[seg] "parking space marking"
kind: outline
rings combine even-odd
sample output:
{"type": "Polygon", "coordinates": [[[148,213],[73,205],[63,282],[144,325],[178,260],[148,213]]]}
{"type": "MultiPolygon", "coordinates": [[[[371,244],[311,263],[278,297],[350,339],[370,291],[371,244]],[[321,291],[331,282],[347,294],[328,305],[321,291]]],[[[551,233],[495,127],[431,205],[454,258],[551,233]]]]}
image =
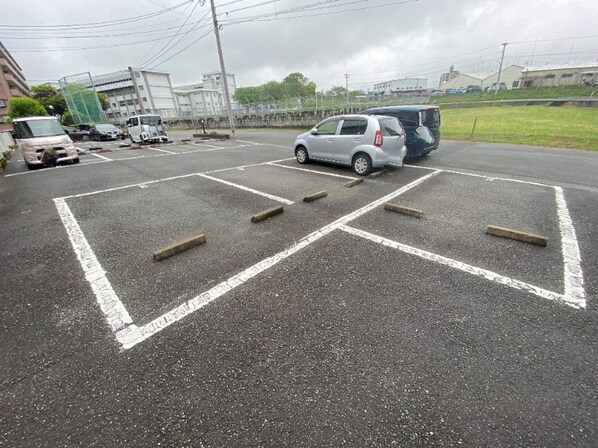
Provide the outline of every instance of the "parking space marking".
{"type": "Polygon", "coordinates": [[[527,181],[511,178],[490,176],[460,171],[440,168],[429,167],[413,165],[409,165],[405,164],[405,167],[427,170],[439,170],[446,173],[462,175],[472,177],[482,178],[490,181],[494,181],[494,180],[510,182],[519,183],[544,187],[554,188],[554,186],[546,184],[531,181],[527,181]]]}
{"type": "Polygon", "coordinates": [[[584,287],[583,272],[581,266],[581,257],[577,238],[565,199],[562,187],[554,187],[555,192],[561,237],[561,242],[564,265],[564,295],[570,301],[578,303],[585,308],[586,300],[586,295],[584,287]]]}
{"type": "Polygon", "coordinates": [[[322,175],[326,175],[340,178],[352,180],[356,180],[359,178],[349,176],[341,175],[333,173],[324,172],[297,167],[294,167],[280,164],[273,162],[272,162],[268,164],[268,165],[295,170],[309,172],[318,174],[322,175]]]}
{"type": "Polygon", "coordinates": [[[128,312],[115,292],[105,274],[105,272],[90,246],[68,205],[64,199],[56,198],[54,201],[60,217],[67,231],[67,234],[79,261],[82,267],[86,278],[89,283],[104,314],[113,332],[117,332],[133,322],[128,312]]]}
{"type": "Polygon", "coordinates": [[[237,184],[221,179],[204,174],[198,174],[198,176],[215,181],[246,191],[283,203],[289,205],[293,204],[295,202],[279,197],[263,192],[244,186],[237,184]]]}
{"type": "Polygon", "coordinates": [[[27,171],[16,173],[6,174],[2,177],[10,177],[24,175],[33,174],[37,174],[55,170],[58,169],[62,169],[73,168],[78,167],[82,165],[89,165],[103,163],[107,163],[115,160],[98,160],[96,161],[86,162],[82,162],[78,164],[74,165],[62,165],[54,167],[50,167],[33,171],[27,171]]]}
{"type": "Polygon", "coordinates": [[[108,161],[112,161],[114,160],[107,157],[101,155],[91,151],[87,153],[103,160],[108,161]]]}
{"type": "Polygon", "coordinates": [[[577,300],[572,300],[568,296],[554,292],[511,278],[507,277],[491,271],[474,266],[449,258],[391,240],[362,230],[347,226],[342,226],[341,230],[351,234],[385,246],[390,247],[415,256],[460,270],[512,288],[525,291],[546,299],[562,302],[574,308],[581,308],[585,307],[585,301],[582,303],[577,300]]]}
{"type": "Polygon", "coordinates": [[[438,174],[438,172],[432,172],[365,206],[340,218],[303,238],[290,247],[253,265],[205,292],[182,304],[145,325],[139,326],[132,324],[115,333],[116,338],[125,350],[131,348],[148,338],[203,307],[228,292],[243,284],[255,276],[285,259],[335,230],[386,202],[397,197],[438,174]]]}
{"type": "MultiPolygon", "coordinates": [[[[240,145],[229,147],[209,147],[211,148],[192,150],[188,151],[174,152],[163,150],[162,151],[166,153],[147,155],[143,155],[110,159],[106,157],[101,158],[106,159],[101,162],[117,162],[134,160],[148,158],[152,158],[170,156],[177,156],[185,154],[189,154],[222,150],[236,149],[251,146],[265,146],[262,144],[257,143],[250,145],[240,145]],[[167,151],[170,154],[166,154],[167,151]]],[[[47,168],[39,171],[28,171],[3,175],[5,177],[9,177],[29,174],[49,172],[47,168]]],[[[79,166],[84,165],[88,165],[94,163],[101,163],[100,161],[96,162],[83,163],[76,165],[60,166],[55,168],[62,168],[79,166]]],[[[99,157],[99,155],[86,150],[85,153],[95,155],[99,157]]],[[[293,158],[279,160],[282,161],[292,160],[293,158]]],[[[121,152],[121,149],[117,150],[121,152]]]]}
{"type": "Polygon", "coordinates": [[[148,146],[145,148],[152,150],[168,154],[178,154],[175,152],[166,150],[152,147],[148,146]]]}

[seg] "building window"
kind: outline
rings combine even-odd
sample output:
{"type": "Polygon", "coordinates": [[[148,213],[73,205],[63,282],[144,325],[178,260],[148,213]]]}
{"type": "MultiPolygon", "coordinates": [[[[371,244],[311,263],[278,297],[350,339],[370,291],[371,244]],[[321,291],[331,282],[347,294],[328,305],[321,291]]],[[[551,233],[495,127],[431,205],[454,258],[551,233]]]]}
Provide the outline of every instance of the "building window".
{"type": "Polygon", "coordinates": [[[6,103],[4,99],[0,99],[0,107],[5,107],[6,105],[6,103]]]}
{"type": "Polygon", "coordinates": [[[115,108],[117,107],[117,104],[116,103],[112,103],[112,107],[115,108]]]}
{"type": "Polygon", "coordinates": [[[140,85],[138,86],[139,90],[144,90],[144,86],[142,85],[140,85]]]}
{"type": "Polygon", "coordinates": [[[555,77],[555,75],[553,74],[548,74],[543,77],[546,79],[554,79],[555,77]]]}
{"type": "Polygon", "coordinates": [[[145,97],[143,97],[142,100],[146,102],[147,102],[147,98],[145,97]]]}
{"type": "Polygon", "coordinates": [[[561,78],[569,78],[573,77],[573,74],[571,73],[565,73],[561,75],[561,78]]]}

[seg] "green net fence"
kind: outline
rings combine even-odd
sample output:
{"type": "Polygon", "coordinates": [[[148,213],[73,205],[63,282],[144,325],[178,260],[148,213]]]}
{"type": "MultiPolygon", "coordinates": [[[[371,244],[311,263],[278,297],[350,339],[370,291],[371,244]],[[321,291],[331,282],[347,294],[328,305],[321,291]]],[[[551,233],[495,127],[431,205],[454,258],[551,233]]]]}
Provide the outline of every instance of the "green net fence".
{"type": "Polygon", "coordinates": [[[74,124],[102,122],[106,120],[106,118],[97,95],[91,76],[89,72],[67,76],[59,80],[61,91],[64,96],[73,120],[74,124]]]}

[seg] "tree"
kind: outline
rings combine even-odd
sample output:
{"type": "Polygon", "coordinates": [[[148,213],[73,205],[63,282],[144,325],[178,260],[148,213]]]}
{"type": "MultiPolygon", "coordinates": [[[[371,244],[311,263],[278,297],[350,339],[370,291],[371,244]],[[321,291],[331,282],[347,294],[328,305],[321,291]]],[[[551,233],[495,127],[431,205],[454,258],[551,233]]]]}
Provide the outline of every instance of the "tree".
{"type": "Polygon", "coordinates": [[[327,96],[340,97],[345,97],[347,92],[346,88],[341,86],[333,86],[332,88],[325,92],[327,96]]]}
{"type": "Polygon", "coordinates": [[[9,106],[7,116],[7,122],[11,119],[32,116],[45,116],[49,114],[40,102],[32,98],[22,97],[14,97],[9,99],[9,106]]]}
{"type": "Polygon", "coordinates": [[[288,75],[280,82],[273,80],[259,86],[237,88],[234,97],[235,100],[242,104],[246,105],[250,103],[279,101],[289,98],[303,98],[315,96],[316,84],[300,72],[295,72],[288,75]]]}
{"type": "Polygon", "coordinates": [[[107,95],[103,92],[99,92],[97,95],[101,106],[104,111],[110,108],[110,106],[107,95]]]}
{"type": "Polygon", "coordinates": [[[233,96],[234,100],[241,104],[246,105],[251,103],[255,103],[260,102],[260,98],[263,94],[260,87],[238,87],[233,96]]]}
{"type": "Polygon", "coordinates": [[[289,73],[283,80],[282,84],[285,95],[295,97],[310,97],[315,95],[316,84],[300,72],[289,73]]]}
{"type": "Polygon", "coordinates": [[[44,84],[40,85],[34,86],[31,89],[34,99],[38,100],[43,105],[47,112],[51,114],[62,115],[66,112],[67,108],[66,102],[62,94],[58,92],[55,88],[48,84],[44,84]]]}

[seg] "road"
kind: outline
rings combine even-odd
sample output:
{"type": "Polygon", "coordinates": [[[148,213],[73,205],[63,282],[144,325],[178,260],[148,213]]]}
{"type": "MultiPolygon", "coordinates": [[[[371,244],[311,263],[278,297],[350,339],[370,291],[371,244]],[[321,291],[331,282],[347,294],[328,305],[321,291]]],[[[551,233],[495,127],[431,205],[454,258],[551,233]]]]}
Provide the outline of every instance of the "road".
{"type": "Polygon", "coordinates": [[[344,185],[356,176],[347,168],[329,165],[297,165],[291,150],[295,132],[279,130],[238,130],[238,140],[180,142],[189,133],[173,132],[176,143],[132,149],[103,143],[104,152],[85,151],[78,165],[28,171],[16,156],[0,180],[2,295],[1,308],[2,338],[0,444],[13,447],[50,446],[165,446],[188,447],[259,446],[472,446],[594,446],[598,433],[597,266],[598,154],[583,151],[446,141],[432,155],[349,188],[344,185]],[[544,248],[484,234],[489,223],[547,236],[549,244],[544,248]],[[207,243],[160,262],[153,261],[152,252],[197,234],[205,234],[207,243]],[[423,210],[422,220],[382,210],[386,201],[423,210]],[[249,220],[253,213],[283,205],[284,213],[256,225],[249,220]],[[303,196],[325,189],[329,196],[311,203],[302,202],[303,196]]]}

